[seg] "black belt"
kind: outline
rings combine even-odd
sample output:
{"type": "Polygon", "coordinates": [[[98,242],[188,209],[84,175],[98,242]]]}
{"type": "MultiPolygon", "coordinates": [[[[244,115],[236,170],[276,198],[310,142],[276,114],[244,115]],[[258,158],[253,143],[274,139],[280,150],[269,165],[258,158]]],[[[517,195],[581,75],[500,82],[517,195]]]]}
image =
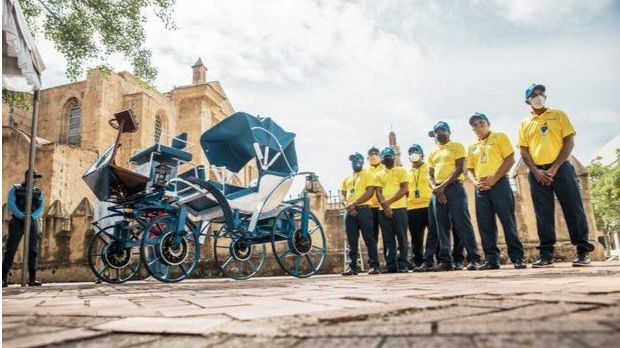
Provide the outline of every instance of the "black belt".
{"type": "MultiPolygon", "coordinates": [[[[546,170],[550,169],[553,165],[553,163],[549,163],[549,164],[540,165],[536,165],[537,168],[539,169],[546,170]]],[[[565,162],[561,164],[563,165],[569,161],[565,161],[565,162]]]]}
{"type": "Polygon", "coordinates": [[[357,205],[356,208],[370,208],[372,207],[368,204],[363,204],[365,205],[357,205]]]}
{"type": "Polygon", "coordinates": [[[537,168],[542,170],[546,170],[550,169],[553,164],[551,162],[550,164],[538,165],[536,165],[537,168]]]}

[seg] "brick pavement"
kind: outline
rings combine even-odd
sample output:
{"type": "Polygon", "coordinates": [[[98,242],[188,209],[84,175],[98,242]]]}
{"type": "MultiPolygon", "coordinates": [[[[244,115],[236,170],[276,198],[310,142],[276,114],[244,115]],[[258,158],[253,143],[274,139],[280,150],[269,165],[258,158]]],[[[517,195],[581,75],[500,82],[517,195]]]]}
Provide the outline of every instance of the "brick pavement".
{"type": "Polygon", "coordinates": [[[620,263],[601,263],[589,268],[574,268],[567,264],[558,264],[555,268],[515,270],[506,265],[499,271],[462,271],[445,273],[364,275],[349,277],[326,275],[303,279],[285,277],[259,278],[239,282],[226,279],[192,280],[177,284],[138,281],[121,285],[85,283],[73,284],[48,284],[40,288],[9,287],[3,290],[3,347],[63,346],[70,347],[277,347],[405,347],[592,347],[615,346],[620,338],[620,263]]]}

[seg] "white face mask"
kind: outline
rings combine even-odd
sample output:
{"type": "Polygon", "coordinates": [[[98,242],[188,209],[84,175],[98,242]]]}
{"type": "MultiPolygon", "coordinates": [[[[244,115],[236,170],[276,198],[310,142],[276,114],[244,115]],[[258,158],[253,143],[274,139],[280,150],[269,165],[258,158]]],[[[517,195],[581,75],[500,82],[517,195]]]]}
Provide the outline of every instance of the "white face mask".
{"type": "Polygon", "coordinates": [[[413,154],[409,155],[409,160],[413,163],[417,162],[421,159],[421,155],[417,153],[411,153],[413,154]]]}
{"type": "Polygon", "coordinates": [[[533,107],[536,109],[540,109],[544,108],[546,99],[546,96],[540,95],[537,96],[529,99],[532,107],[533,107]]]}

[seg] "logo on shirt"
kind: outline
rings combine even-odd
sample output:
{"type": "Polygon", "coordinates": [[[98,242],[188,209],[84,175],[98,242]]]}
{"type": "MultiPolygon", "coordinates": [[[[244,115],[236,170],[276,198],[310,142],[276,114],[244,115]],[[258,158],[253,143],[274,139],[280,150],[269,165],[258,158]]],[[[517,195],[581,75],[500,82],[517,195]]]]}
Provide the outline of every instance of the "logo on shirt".
{"type": "Polygon", "coordinates": [[[549,133],[548,132],[549,129],[547,123],[545,123],[541,128],[541,133],[544,137],[545,136],[549,133]]]}

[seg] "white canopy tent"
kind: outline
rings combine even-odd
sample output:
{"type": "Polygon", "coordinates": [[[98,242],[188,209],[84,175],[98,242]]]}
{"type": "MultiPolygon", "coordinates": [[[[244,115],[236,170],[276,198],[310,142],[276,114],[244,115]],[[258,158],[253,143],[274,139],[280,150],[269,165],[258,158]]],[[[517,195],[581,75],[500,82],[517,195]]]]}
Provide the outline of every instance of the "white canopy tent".
{"type": "Polygon", "coordinates": [[[30,92],[41,89],[40,73],[46,68],[37,49],[18,0],[3,0],[3,9],[2,13],[3,33],[2,54],[3,88],[20,92],[30,92]]]}
{"type": "MultiPolygon", "coordinates": [[[[30,29],[23,14],[22,8],[17,0],[3,0],[2,23],[2,36],[3,40],[2,47],[2,85],[4,89],[19,92],[33,92],[32,106],[32,114],[31,139],[36,139],[40,90],[41,86],[41,73],[45,68],[43,62],[34,42],[30,29]]],[[[26,278],[30,232],[31,226],[31,214],[33,179],[36,149],[36,141],[30,141],[30,148],[27,184],[27,193],[24,229],[22,273],[22,286],[26,286],[26,278]]]]}

